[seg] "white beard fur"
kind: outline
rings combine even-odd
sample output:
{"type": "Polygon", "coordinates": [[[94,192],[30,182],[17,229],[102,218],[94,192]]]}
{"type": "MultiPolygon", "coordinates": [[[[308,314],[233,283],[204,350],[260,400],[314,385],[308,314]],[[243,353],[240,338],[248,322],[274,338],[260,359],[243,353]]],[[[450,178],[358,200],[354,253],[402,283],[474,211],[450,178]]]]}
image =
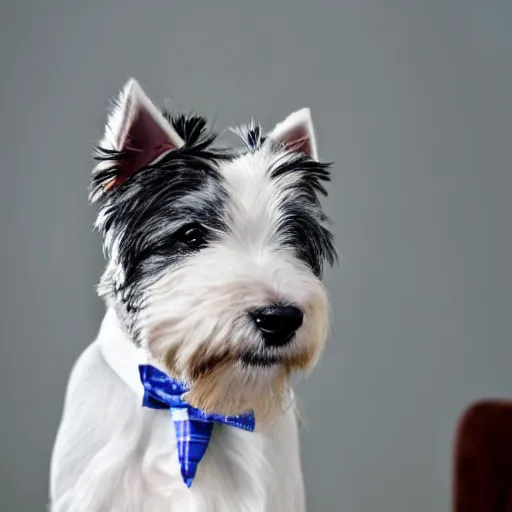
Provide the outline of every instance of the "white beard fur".
{"type": "Polygon", "coordinates": [[[215,425],[209,446],[190,490],[182,481],[177,454],[174,427],[169,412],[143,408],[141,404],[143,390],[138,375],[138,363],[151,361],[140,359],[146,356],[134,346],[122,329],[114,311],[110,309],[105,316],[98,337],[81,355],[72,372],[67,391],[63,415],[53,452],[51,468],[50,512],[292,512],[305,512],[305,498],[300,456],[297,415],[293,405],[287,408],[269,430],[250,432],[223,425],[215,425]]]}

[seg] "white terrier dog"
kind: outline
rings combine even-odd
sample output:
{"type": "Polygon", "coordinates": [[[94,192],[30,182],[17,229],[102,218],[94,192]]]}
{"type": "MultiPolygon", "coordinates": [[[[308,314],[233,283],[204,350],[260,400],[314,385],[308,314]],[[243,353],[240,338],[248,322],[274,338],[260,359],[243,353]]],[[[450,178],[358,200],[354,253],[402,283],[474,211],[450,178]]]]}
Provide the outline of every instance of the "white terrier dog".
{"type": "Polygon", "coordinates": [[[297,424],[289,378],[294,371],[312,368],[319,357],[326,337],[328,302],[320,279],[324,262],[333,263],[336,257],[333,238],[318,199],[329,177],[328,164],[319,163],[309,109],[297,110],[265,136],[258,125],[237,129],[247,148],[239,152],[211,148],[216,136],[208,132],[203,117],[170,114],[155,107],[134,79],[129,81],[116,103],[97,154],[99,162],[93,174],[90,198],[100,206],[96,226],[102,234],[107,265],[98,289],[109,307],[97,339],[81,355],[70,376],[63,416],[53,452],[51,472],[51,512],[184,512],[188,511],[285,512],[305,510],[305,503],[297,424]]]}

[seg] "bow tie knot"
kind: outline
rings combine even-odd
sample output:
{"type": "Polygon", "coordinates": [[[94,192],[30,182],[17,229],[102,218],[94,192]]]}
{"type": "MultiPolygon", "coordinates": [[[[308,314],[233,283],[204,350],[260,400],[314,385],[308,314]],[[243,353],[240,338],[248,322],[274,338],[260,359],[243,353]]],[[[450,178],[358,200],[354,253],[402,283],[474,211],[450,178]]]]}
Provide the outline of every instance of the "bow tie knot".
{"type": "Polygon", "coordinates": [[[175,427],[178,457],[181,468],[181,475],[186,485],[190,487],[196,474],[197,467],[205,453],[211,438],[214,422],[240,428],[249,431],[254,431],[255,425],[255,420],[252,412],[237,416],[225,416],[217,414],[207,413],[190,405],[181,399],[182,395],[189,390],[184,383],[171,378],[155,367],[148,365],[139,365],[139,371],[144,390],[143,406],[155,409],[164,409],[169,410],[175,427]]]}

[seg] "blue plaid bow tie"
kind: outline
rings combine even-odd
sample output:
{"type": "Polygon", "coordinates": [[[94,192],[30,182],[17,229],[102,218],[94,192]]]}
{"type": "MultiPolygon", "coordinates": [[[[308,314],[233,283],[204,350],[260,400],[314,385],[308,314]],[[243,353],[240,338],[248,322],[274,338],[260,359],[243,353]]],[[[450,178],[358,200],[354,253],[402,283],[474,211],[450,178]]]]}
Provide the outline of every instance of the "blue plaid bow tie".
{"type": "Polygon", "coordinates": [[[188,391],[187,387],[181,382],[168,377],[165,373],[150,365],[139,365],[140,376],[144,389],[143,406],[155,409],[166,409],[170,410],[176,433],[178,458],[180,463],[182,477],[186,485],[190,487],[196,474],[198,465],[205,453],[212,435],[213,423],[219,423],[244,429],[252,432],[255,427],[255,419],[252,412],[237,416],[224,416],[217,414],[209,414],[191,406],[181,399],[181,395],[188,391]]]}

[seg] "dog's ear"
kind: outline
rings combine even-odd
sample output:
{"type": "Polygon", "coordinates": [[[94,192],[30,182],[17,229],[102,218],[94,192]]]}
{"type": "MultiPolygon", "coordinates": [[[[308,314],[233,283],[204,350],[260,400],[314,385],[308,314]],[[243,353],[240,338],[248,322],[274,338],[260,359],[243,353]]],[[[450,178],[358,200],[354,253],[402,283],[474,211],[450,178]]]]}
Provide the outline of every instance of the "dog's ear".
{"type": "Polygon", "coordinates": [[[309,108],[304,108],[290,114],[285,120],[277,124],[270,134],[270,138],[285,145],[290,151],[300,152],[313,159],[318,160],[317,148],[313,125],[309,108]]]}
{"type": "Polygon", "coordinates": [[[114,189],[141,169],[156,161],[170,151],[178,149],[183,146],[184,142],[173,127],[151,101],[135,79],[130,79],[126,84],[115,102],[107,123],[104,136],[99,146],[97,158],[100,163],[95,170],[95,176],[93,180],[94,196],[103,192],[114,189]]]}

